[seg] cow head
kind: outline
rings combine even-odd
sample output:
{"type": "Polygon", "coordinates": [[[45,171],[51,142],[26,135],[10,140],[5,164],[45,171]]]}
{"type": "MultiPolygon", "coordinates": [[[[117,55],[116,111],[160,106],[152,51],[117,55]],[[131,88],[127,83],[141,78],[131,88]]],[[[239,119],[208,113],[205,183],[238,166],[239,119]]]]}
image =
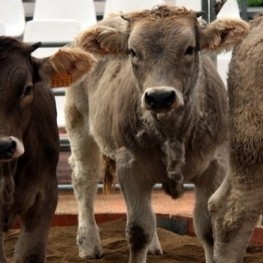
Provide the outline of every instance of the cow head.
{"type": "Polygon", "coordinates": [[[186,9],[182,7],[170,6],[160,6],[151,10],[146,10],[124,14],[122,18],[112,17],[110,22],[95,26],[82,34],[77,40],[77,45],[99,56],[121,58],[125,57],[129,59],[137,82],[137,86],[141,93],[141,104],[143,108],[154,113],[165,113],[177,110],[183,108],[190,96],[198,78],[199,66],[199,52],[203,50],[220,50],[229,48],[243,37],[247,32],[249,27],[247,23],[241,20],[233,19],[222,19],[209,24],[200,23],[198,19],[201,13],[186,9]]]}
{"type": "Polygon", "coordinates": [[[73,82],[78,80],[91,67],[95,60],[91,55],[77,48],[63,48],[51,57],[43,59],[32,58],[31,54],[40,44],[29,45],[8,37],[0,37],[0,127],[0,163],[15,159],[24,153],[23,136],[29,123],[34,99],[34,87],[36,83],[42,82],[45,86],[49,85],[48,81],[57,74],[62,74],[67,73],[71,78],[73,82]]]}

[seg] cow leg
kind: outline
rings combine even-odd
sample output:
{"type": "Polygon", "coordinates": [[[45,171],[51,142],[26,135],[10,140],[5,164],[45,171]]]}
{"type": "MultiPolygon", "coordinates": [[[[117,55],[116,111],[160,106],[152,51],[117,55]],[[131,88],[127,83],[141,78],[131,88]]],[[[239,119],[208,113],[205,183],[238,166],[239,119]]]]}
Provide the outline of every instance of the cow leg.
{"type": "MultiPolygon", "coordinates": [[[[24,213],[20,214],[21,222],[21,230],[18,241],[15,248],[15,263],[46,263],[46,249],[48,234],[51,222],[53,218],[57,204],[58,197],[57,186],[57,180],[54,174],[54,179],[50,184],[46,185],[44,192],[38,194],[35,198],[35,203],[24,213]]],[[[46,175],[47,177],[51,175],[46,175]]]]}
{"type": "Polygon", "coordinates": [[[258,173],[258,179],[250,179],[256,174],[249,170],[247,174],[243,174],[237,171],[231,171],[230,175],[226,178],[221,186],[209,200],[209,208],[212,218],[213,228],[215,240],[214,249],[214,261],[217,263],[222,263],[226,262],[233,263],[237,263],[242,262],[245,251],[258,219],[263,207],[262,179],[260,178],[263,174],[258,173]]]}
{"type": "Polygon", "coordinates": [[[213,263],[213,242],[214,244],[213,238],[211,218],[208,209],[208,205],[207,205],[209,197],[212,195],[219,186],[225,174],[224,168],[219,164],[217,160],[213,160],[210,164],[206,170],[199,178],[195,180],[195,187],[196,203],[194,211],[194,219],[195,231],[198,238],[202,241],[205,253],[206,263],[213,263]]]}
{"type": "Polygon", "coordinates": [[[148,250],[149,248],[151,253],[158,254],[162,252],[156,232],[156,219],[151,206],[151,193],[153,182],[149,179],[151,175],[148,169],[147,160],[140,161],[141,158],[136,159],[129,151],[123,148],[117,153],[117,172],[120,185],[127,207],[127,227],[126,232],[130,247],[130,263],[146,263],[146,259],[148,250]]]}
{"type": "Polygon", "coordinates": [[[83,140],[79,145],[79,149],[74,149],[70,160],[73,170],[72,176],[75,196],[76,196],[78,203],[78,229],[77,242],[79,249],[79,255],[81,258],[92,259],[100,258],[102,255],[101,240],[100,242],[99,230],[95,220],[94,213],[94,202],[97,191],[97,186],[99,171],[99,151],[97,146],[94,141],[90,137],[90,140],[83,140]],[[82,148],[87,147],[85,150],[82,148]],[[84,144],[84,147],[80,146],[84,144]]]}
{"type": "Polygon", "coordinates": [[[84,121],[81,126],[79,122],[75,127],[71,127],[68,131],[71,147],[71,156],[69,160],[71,167],[73,171],[72,176],[74,191],[78,204],[78,227],[77,244],[79,248],[79,257],[87,259],[94,259],[102,257],[102,251],[98,227],[95,220],[94,213],[94,201],[97,191],[97,186],[99,174],[100,155],[98,147],[94,140],[88,133],[84,121]]]}
{"type": "Polygon", "coordinates": [[[84,86],[72,86],[67,92],[65,108],[65,117],[67,133],[69,137],[71,149],[71,155],[69,160],[72,170],[72,180],[74,191],[78,204],[78,226],[77,243],[79,250],[79,257],[86,259],[93,259],[100,258],[102,255],[101,240],[100,242],[99,230],[94,217],[94,202],[97,191],[97,186],[99,174],[100,158],[100,154],[99,149],[92,136],[91,137],[88,125],[89,121],[80,112],[75,105],[75,102],[82,102],[81,107],[83,112],[88,115],[88,99],[85,99],[86,97],[84,86]]]}
{"type": "MultiPolygon", "coordinates": [[[[4,238],[2,228],[2,223],[0,219],[0,261],[1,263],[5,263],[7,262],[6,260],[4,248],[4,238]]],[[[2,209],[0,206],[0,211],[2,214],[2,209]]],[[[0,213],[0,217],[1,219],[1,215],[0,213]]]]}
{"type": "Polygon", "coordinates": [[[1,263],[5,263],[7,262],[6,259],[4,249],[4,242],[3,233],[1,230],[0,238],[1,242],[0,240],[1,243],[0,248],[0,261],[1,263]]]}

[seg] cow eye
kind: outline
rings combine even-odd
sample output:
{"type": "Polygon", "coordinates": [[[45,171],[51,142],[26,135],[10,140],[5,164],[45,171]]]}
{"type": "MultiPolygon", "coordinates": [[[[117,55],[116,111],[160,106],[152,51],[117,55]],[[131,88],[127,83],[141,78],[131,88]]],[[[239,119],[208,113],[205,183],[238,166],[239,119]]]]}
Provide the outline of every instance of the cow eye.
{"type": "Polygon", "coordinates": [[[31,95],[33,91],[33,85],[28,85],[25,89],[24,93],[24,97],[31,95]]]}
{"type": "Polygon", "coordinates": [[[129,48],[128,54],[132,56],[133,57],[137,57],[137,55],[135,51],[133,51],[135,50],[131,48],[130,50],[129,48]]]}
{"type": "Polygon", "coordinates": [[[186,50],[184,55],[186,56],[189,55],[193,55],[195,48],[193,47],[188,47],[186,50]]]}

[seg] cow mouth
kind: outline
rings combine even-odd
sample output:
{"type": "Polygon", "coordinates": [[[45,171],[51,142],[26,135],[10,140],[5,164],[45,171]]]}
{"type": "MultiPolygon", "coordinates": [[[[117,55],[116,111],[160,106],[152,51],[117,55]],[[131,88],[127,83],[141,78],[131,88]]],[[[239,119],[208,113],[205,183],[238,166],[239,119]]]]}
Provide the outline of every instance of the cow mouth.
{"type": "Polygon", "coordinates": [[[17,162],[13,162],[3,163],[0,162],[0,170],[1,184],[2,186],[0,190],[0,200],[1,204],[5,207],[8,207],[13,203],[14,199],[15,184],[14,181],[14,174],[16,170],[17,162]]]}
{"type": "Polygon", "coordinates": [[[157,109],[159,108],[153,109],[148,109],[151,113],[156,114],[168,114],[175,109],[173,108],[169,107],[171,108],[161,108],[157,109]]]}

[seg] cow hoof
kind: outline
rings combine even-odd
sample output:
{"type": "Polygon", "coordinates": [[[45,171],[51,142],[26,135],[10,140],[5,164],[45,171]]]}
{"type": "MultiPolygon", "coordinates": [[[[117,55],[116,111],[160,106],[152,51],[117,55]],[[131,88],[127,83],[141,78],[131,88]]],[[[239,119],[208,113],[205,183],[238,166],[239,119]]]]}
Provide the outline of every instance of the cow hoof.
{"type": "Polygon", "coordinates": [[[77,242],[79,249],[79,254],[80,258],[85,259],[90,259],[88,260],[94,259],[98,259],[102,257],[103,253],[100,243],[98,240],[89,240],[85,237],[78,237],[77,242]]]}
{"type": "Polygon", "coordinates": [[[79,254],[80,258],[88,260],[100,259],[103,255],[102,249],[99,247],[94,247],[93,251],[89,251],[91,252],[84,250],[86,251],[81,251],[80,249],[79,254]]]}
{"type": "Polygon", "coordinates": [[[150,249],[148,250],[148,254],[153,255],[163,255],[164,254],[161,248],[159,249],[152,250],[150,249]]]}
{"type": "Polygon", "coordinates": [[[80,252],[80,258],[87,260],[91,260],[98,259],[102,258],[103,254],[100,248],[95,247],[94,250],[95,251],[91,254],[86,254],[85,252],[85,255],[80,252]]]}
{"type": "Polygon", "coordinates": [[[102,251],[99,233],[99,230],[96,224],[94,224],[90,226],[82,225],[84,226],[79,226],[78,231],[77,239],[77,243],[79,250],[79,256],[84,259],[96,259],[101,257],[103,252],[102,251]]]}
{"type": "Polygon", "coordinates": [[[163,251],[158,238],[157,233],[155,233],[155,235],[150,245],[149,246],[148,250],[148,254],[155,255],[163,255],[163,251]]]}

